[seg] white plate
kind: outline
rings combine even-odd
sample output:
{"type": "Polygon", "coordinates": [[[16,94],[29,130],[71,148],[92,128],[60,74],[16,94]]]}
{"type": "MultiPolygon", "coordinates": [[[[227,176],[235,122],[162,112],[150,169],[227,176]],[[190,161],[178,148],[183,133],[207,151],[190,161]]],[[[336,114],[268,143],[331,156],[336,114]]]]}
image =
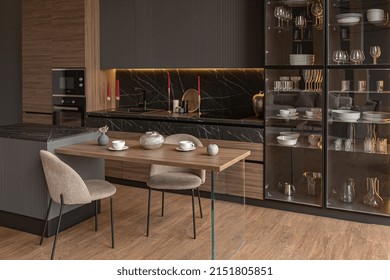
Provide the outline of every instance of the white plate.
{"type": "Polygon", "coordinates": [[[113,147],[108,147],[109,150],[114,151],[121,151],[129,149],[129,147],[127,146],[125,146],[121,149],[116,149],[113,147]]]}
{"type": "Polygon", "coordinates": [[[343,14],[339,14],[335,16],[338,23],[341,25],[347,26],[351,26],[356,24],[361,21],[359,20],[362,18],[362,14],[356,13],[347,13],[343,14]]]}
{"type": "Polygon", "coordinates": [[[183,152],[192,151],[196,149],[196,147],[191,148],[187,150],[184,150],[179,147],[176,147],[176,150],[179,151],[183,152]]]}
{"type": "Polygon", "coordinates": [[[310,117],[306,115],[303,115],[303,118],[310,119],[322,119],[320,117],[314,116],[310,117]]]}
{"type": "Polygon", "coordinates": [[[296,116],[300,113],[297,112],[292,114],[291,114],[287,116],[283,116],[279,114],[276,115],[279,117],[288,118],[296,116]]]}

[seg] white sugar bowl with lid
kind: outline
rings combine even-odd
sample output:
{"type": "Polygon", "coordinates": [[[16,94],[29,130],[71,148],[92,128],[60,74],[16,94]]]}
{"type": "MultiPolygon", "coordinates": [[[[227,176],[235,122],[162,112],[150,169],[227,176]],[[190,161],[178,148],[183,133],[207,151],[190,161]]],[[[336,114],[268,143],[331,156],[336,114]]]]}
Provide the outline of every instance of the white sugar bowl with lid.
{"type": "Polygon", "coordinates": [[[156,131],[149,131],[140,137],[140,144],[146,149],[150,149],[150,150],[159,148],[163,145],[164,141],[164,137],[159,133],[156,131]]]}

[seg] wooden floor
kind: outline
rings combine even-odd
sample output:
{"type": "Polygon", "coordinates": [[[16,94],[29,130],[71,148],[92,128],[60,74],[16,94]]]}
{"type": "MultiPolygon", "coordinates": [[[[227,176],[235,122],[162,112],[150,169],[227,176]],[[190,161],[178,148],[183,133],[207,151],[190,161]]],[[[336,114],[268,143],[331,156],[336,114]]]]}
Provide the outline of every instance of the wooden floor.
{"type": "MultiPolygon", "coordinates": [[[[282,211],[251,206],[245,206],[245,212],[242,206],[232,203],[217,201],[216,206],[216,259],[312,259],[319,260],[356,259],[367,260],[390,259],[390,228],[386,226],[364,224],[282,211]],[[244,221],[238,216],[246,214],[246,228],[242,227],[244,221]]],[[[102,212],[99,216],[99,230],[95,233],[93,217],[59,234],[55,259],[207,259],[211,259],[210,222],[210,200],[202,199],[204,216],[202,220],[197,214],[197,240],[192,239],[192,217],[190,196],[166,193],[165,217],[160,217],[160,194],[154,191],[152,198],[151,237],[145,237],[146,220],[147,190],[117,185],[118,192],[115,197],[115,212],[116,248],[111,250],[108,201],[102,201],[102,212]]],[[[46,239],[41,247],[38,236],[0,227],[0,259],[49,259],[53,238],[46,239]]]]}

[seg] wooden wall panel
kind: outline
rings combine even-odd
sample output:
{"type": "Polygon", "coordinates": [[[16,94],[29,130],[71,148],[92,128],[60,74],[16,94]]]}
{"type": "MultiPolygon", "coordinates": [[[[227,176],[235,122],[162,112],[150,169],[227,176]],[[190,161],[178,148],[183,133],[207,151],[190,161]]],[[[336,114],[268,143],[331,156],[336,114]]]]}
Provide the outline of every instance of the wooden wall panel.
{"type": "Polygon", "coordinates": [[[53,119],[51,114],[47,114],[31,113],[23,113],[23,123],[28,123],[43,124],[47,124],[49,125],[53,123],[53,119]]]}
{"type": "Polygon", "coordinates": [[[51,24],[51,18],[52,0],[23,0],[22,5],[22,92],[23,112],[29,112],[52,113],[51,88],[52,47],[51,35],[52,31],[51,24]]]}
{"type": "Polygon", "coordinates": [[[52,0],[52,26],[53,58],[53,67],[81,67],[85,66],[85,11],[84,0],[52,0]]]}

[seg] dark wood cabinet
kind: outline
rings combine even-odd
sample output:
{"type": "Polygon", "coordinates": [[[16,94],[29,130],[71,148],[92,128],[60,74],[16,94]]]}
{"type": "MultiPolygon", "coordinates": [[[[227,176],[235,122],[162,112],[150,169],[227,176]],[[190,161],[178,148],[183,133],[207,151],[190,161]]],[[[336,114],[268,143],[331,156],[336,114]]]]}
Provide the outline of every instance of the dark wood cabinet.
{"type": "Polygon", "coordinates": [[[101,68],[105,69],[114,68],[234,68],[261,67],[263,63],[263,6],[260,0],[168,0],[164,1],[152,0],[101,0],[101,16],[101,68]]]}

